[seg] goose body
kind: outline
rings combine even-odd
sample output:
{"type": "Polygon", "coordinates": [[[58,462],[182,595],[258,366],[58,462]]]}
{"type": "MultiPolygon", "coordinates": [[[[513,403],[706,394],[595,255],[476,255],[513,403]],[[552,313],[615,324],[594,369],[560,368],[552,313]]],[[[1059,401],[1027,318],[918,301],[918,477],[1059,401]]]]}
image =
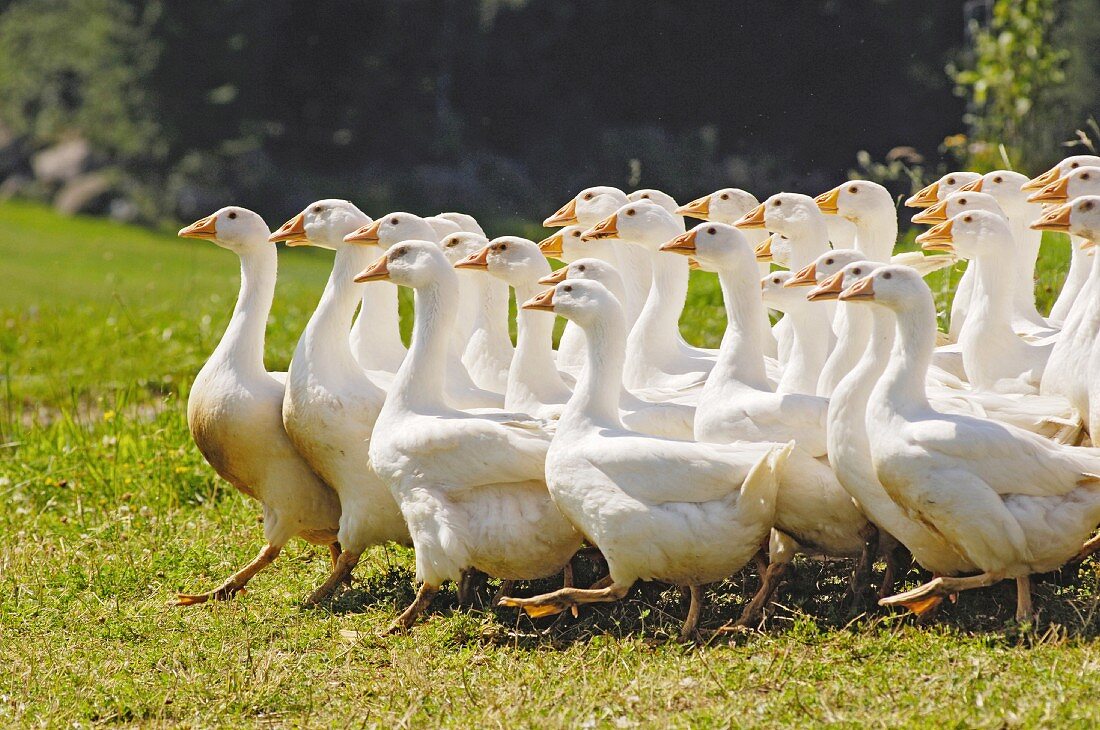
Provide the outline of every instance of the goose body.
{"type": "Polygon", "coordinates": [[[270,231],[257,213],[231,205],[181,230],[179,236],[209,240],[236,253],[241,261],[241,289],[230,322],[219,344],[198,373],[189,394],[187,412],[189,429],[200,451],[216,472],[240,491],[260,502],[263,509],[266,544],[257,557],[216,589],[204,594],[179,596],[178,604],[187,605],[234,597],[255,574],[272,562],[290,539],[297,536],[315,544],[334,545],[341,511],[336,493],[318,477],[294,447],[281,423],[285,374],[270,374],[264,366],[263,353],[266,324],[273,298],[277,272],[276,247],[268,241],[270,231]]]}

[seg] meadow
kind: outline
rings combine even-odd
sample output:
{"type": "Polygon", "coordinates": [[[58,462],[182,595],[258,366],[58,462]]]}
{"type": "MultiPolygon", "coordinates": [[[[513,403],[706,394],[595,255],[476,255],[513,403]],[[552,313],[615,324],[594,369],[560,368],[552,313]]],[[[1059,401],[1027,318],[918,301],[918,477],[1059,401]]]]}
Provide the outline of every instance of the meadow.
{"type": "MultiPolygon", "coordinates": [[[[760,632],[685,646],[675,640],[684,611],[677,589],[640,585],[621,603],[538,621],[487,605],[494,586],[483,586],[474,609],[457,609],[452,587],[442,592],[424,621],[406,635],[378,636],[412,594],[412,559],[405,548],[376,549],[362,560],[355,585],[325,608],[305,609],[302,600],[328,573],[327,553],[297,541],[234,602],[183,609],[169,605],[177,592],[208,590],[254,555],[262,539],[257,506],[216,477],[194,448],[184,420],[188,386],[228,320],[239,282],[235,258],[211,244],[93,219],[61,218],[35,205],[4,203],[0,213],[0,725],[36,727],[87,727],[95,725],[280,727],[685,726],[925,725],[990,726],[1092,724],[1100,721],[1100,583],[1094,562],[1039,580],[1034,595],[1042,616],[1035,626],[1013,625],[1014,588],[1009,584],[963,595],[923,626],[896,612],[853,612],[842,604],[847,567],[801,559],[760,632]]],[[[331,253],[298,250],[281,253],[279,286],[268,329],[267,366],[283,370],[328,274],[331,253]]],[[[715,278],[696,272],[683,323],[686,337],[716,347],[725,322],[715,278]]],[[[713,630],[736,615],[758,584],[750,570],[711,590],[701,626],[713,630]]],[[[1039,276],[1040,308],[1049,307],[1066,264],[1065,245],[1053,240],[1044,245],[1039,276]]],[[[943,303],[958,268],[931,281],[943,303]]],[[[579,580],[594,578],[596,567],[585,564],[579,580]]]]}

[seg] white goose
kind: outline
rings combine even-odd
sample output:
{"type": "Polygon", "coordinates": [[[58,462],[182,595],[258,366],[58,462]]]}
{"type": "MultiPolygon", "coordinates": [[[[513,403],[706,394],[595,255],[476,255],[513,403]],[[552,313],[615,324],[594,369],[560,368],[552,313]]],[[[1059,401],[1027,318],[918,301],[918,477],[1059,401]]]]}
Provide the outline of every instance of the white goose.
{"type": "MultiPolygon", "coordinates": [[[[695,438],[712,444],[739,441],[783,441],[794,439],[797,444],[780,479],[775,521],[776,528],[786,536],[773,551],[771,564],[762,577],[762,587],[738,622],[743,625],[755,624],[798,547],[834,557],[855,557],[866,549],[875,550],[873,529],[831,471],[825,457],[827,400],[815,396],[774,390],[767,379],[757,328],[751,326],[763,308],[753,250],[739,230],[722,223],[703,223],[664,245],[663,250],[695,257],[718,272],[727,316],[727,327],[718,361],[701,393],[695,421],[695,438]]],[[[853,576],[853,593],[859,595],[865,575],[853,576]]],[[[788,277],[790,272],[776,272],[763,279],[768,283],[773,277],[788,277]]],[[[787,368],[798,367],[799,358],[796,352],[787,368]]],[[[787,289],[787,294],[801,298],[798,292],[787,289]]],[[[822,307],[807,303],[821,314],[822,307]]],[[[864,563],[870,567],[872,551],[864,563]]],[[[796,330],[796,340],[804,333],[796,330]]]]}
{"type": "Polygon", "coordinates": [[[336,251],[333,269],[316,309],[297,344],[287,376],[282,409],[283,423],[292,443],[317,474],[336,491],[340,501],[339,540],[342,551],[329,578],[307,600],[318,604],[349,579],[364,550],[388,542],[412,543],[403,517],[388,488],[369,465],[369,443],[376,419],[385,398],[385,392],[372,382],[354,359],[347,335],[363,286],[353,282],[353,277],[377,256],[373,246],[345,243],[342,238],[363,225],[364,213],[345,200],[320,200],[309,206],[271,235],[270,240],[291,246],[310,245],[336,251]]]}
{"type": "Polygon", "coordinates": [[[677,218],[655,202],[641,201],[627,204],[582,235],[582,240],[626,240],[632,245],[645,251],[650,258],[652,277],[651,289],[644,308],[629,332],[627,361],[624,381],[628,388],[654,388],[691,389],[701,387],[714,362],[712,352],[684,345],[677,326],[686,300],[689,274],[688,261],[682,257],[660,252],[658,247],[682,231],[677,218]]]}
{"type": "Polygon", "coordinates": [[[177,605],[191,605],[212,600],[227,600],[240,592],[254,575],[275,560],[284,545],[296,535],[314,544],[329,545],[334,563],[338,557],[337,533],[341,509],[336,493],[316,475],[293,447],[282,424],[285,373],[268,373],[263,362],[266,325],[274,294],[277,272],[276,246],[268,241],[270,231],[257,213],[231,205],[180,230],[180,237],[209,240],[237,254],[241,262],[241,288],[230,322],[217,347],[195,378],[188,399],[188,424],[196,445],[217,473],[241,492],[258,500],[263,509],[266,544],[255,559],[209,593],[178,596],[177,605]]]}
{"type": "Polygon", "coordinates": [[[589,339],[588,363],[560,421],[546,461],[547,485],[561,511],[600,549],[609,566],[609,578],[590,589],[569,588],[532,598],[503,598],[500,604],[521,607],[533,616],[549,615],[582,604],[622,599],[636,580],[658,580],[690,588],[692,602],[680,636],[687,638],[696,632],[701,607],[702,585],[727,578],[746,564],[769,532],[774,514],[777,479],[790,448],[768,443],[724,445],[704,444],[653,437],[626,430],[619,418],[618,401],[627,331],[621,306],[606,288],[594,281],[564,281],[522,306],[560,313],[580,323],[589,339]]]}
{"type": "MultiPolygon", "coordinates": [[[[460,341],[462,348],[462,361],[476,384],[486,390],[503,394],[507,391],[509,372],[515,351],[509,333],[509,292],[507,283],[495,277],[489,277],[461,269],[458,273],[460,292],[460,315],[472,316],[473,326],[467,334],[461,326],[457,331],[466,338],[460,341]]],[[[448,261],[454,265],[484,248],[489,242],[483,235],[466,231],[445,236],[439,243],[448,261]]]]}
{"type": "MultiPolygon", "coordinates": [[[[410,213],[396,212],[384,216],[346,236],[345,241],[351,243],[365,243],[380,246],[385,250],[398,243],[407,240],[422,240],[437,241],[435,230],[425,219],[410,213]]],[[[461,359],[463,348],[462,340],[449,343],[445,381],[445,390],[448,401],[456,408],[490,408],[503,406],[503,394],[483,389],[475,384],[461,359]]],[[[461,312],[472,321],[476,318],[477,302],[472,302],[473,306],[461,312]]]]}
{"type": "MultiPolygon", "coordinates": [[[[679,394],[671,391],[654,389],[640,389],[634,393],[621,384],[620,401],[620,415],[624,425],[630,430],[656,436],[689,440],[693,438],[695,409],[691,395],[679,394]]],[[[621,305],[624,289],[621,278],[611,265],[600,259],[581,258],[540,279],[539,284],[554,285],[566,280],[584,280],[597,281],[608,289],[621,305]]]]}
{"type": "Polygon", "coordinates": [[[789,271],[775,271],[762,278],[759,284],[763,305],[785,314],[784,319],[790,320],[792,336],[789,356],[776,387],[777,392],[815,395],[820,377],[835,341],[828,314],[823,307],[811,305],[799,292],[790,290],[786,285],[795,275],[789,271]]]}
{"type": "MultiPolygon", "coordinates": [[[[507,410],[525,413],[541,418],[557,418],[572,392],[556,368],[552,346],[554,317],[541,312],[520,309],[517,313],[517,344],[508,375],[505,404],[507,410]]],[[[515,289],[517,301],[524,302],[542,290],[538,281],[551,273],[550,266],[537,245],[528,239],[507,236],[495,239],[454,265],[455,269],[487,272],[515,289]]]]}
{"type": "Polygon", "coordinates": [[[1100,518],[1100,451],[1058,445],[1030,433],[985,419],[942,414],[930,407],[925,392],[925,379],[935,341],[935,310],[931,293],[917,272],[907,267],[893,265],[880,268],[840,294],[840,301],[872,301],[893,310],[897,319],[897,338],[887,369],[873,390],[866,413],[871,455],[877,478],[892,498],[915,518],[941,535],[956,551],[983,571],[980,575],[963,578],[939,577],[916,589],[879,601],[884,605],[903,605],[919,612],[952,593],[993,584],[1007,577],[1018,580],[1017,619],[1028,620],[1032,617],[1029,575],[1058,568],[1078,553],[1100,518]]]}
{"type": "Polygon", "coordinates": [[[967,171],[958,171],[948,173],[911,196],[904,202],[906,206],[912,208],[927,208],[942,200],[965,185],[973,182],[981,177],[979,173],[967,171]]]}
{"type": "MultiPolygon", "coordinates": [[[[1066,320],[1088,278],[1091,267],[1091,259],[1082,249],[1083,239],[1070,235],[1071,260],[1070,267],[1060,292],[1050,312],[1048,319],[1052,322],[1057,323],[1066,320]]],[[[1077,155],[1066,158],[1042,174],[1024,184],[1020,190],[1027,192],[1036,192],[1070,174],[1079,168],[1100,166],[1100,156],[1092,155],[1077,155]]]]}
{"type": "MultiPolygon", "coordinates": [[[[677,208],[675,212],[681,215],[732,225],[759,205],[757,198],[749,192],[736,188],[724,188],[677,208]]],[[[766,310],[764,310],[761,318],[762,346],[765,357],[778,358],[778,343],[766,310]]],[[[767,231],[762,229],[748,229],[742,232],[750,245],[755,249],[762,246],[768,237],[767,231]]],[[[762,260],[757,263],[759,275],[763,277],[770,272],[770,261],[762,260]]]]}
{"type": "Polygon", "coordinates": [[[443,382],[457,301],[457,275],[434,242],[411,240],[392,246],[385,255],[356,277],[356,281],[390,280],[415,289],[415,321],[411,347],[379,414],[370,448],[370,461],[396,497],[411,532],[416,554],[416,576],[422,583],[415,601],[395,622],[392,629],[409,628],[446,580],[458,581],[467,570],[477,569],[502,580],[540,579],[561,572],[581,543],[581,535],[564,519],[551,500],[544,481],[544,461],[550,438],[539,422],[505,411],[470,413],[452,408],[444,401],[443,382]]]}
{"type": "Polygon", "coordinates": [[[982,209],[960,213],[918,236],[916,240],[925,250],[956,251],[971,260],[970,268],[975,269],[975,283],[971,300],[971,309],[959,335],[959,344],[969,382],[977,389],[998,392],[1036,393],[1054,343],[1032,344],[1021,339],[1013,329],[1014,268],[1013,259],[1020,255],[1007,220],[1002,216],[982,209]]]}

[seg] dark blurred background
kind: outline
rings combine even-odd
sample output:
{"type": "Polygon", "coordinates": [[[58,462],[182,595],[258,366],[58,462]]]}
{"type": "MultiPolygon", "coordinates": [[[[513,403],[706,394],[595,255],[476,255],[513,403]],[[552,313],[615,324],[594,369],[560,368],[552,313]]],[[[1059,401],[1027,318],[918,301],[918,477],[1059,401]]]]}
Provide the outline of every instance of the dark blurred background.
{"type": "Polygon", "coordinates": [[[348,197],[373,215],[397,208],[428,214],[447,209],[466,210],[496,225],[540,219],[581,187],[598,183],[663,189],[683,200],[732,184],[764,196],[780,189],[816,193],[849,176],[872,177],[902,193],[949,167],[1014,167],[1031,174],[1067,153],[1084,152],[1100,140],[1100,0],[806,0],[798,2],[698,2],[582,0],[187,0],[0,0],[0,197],[43,198],[64,212],[92,212],[148,223],[194,218],[230,202],[254,208],[276,223],[317,197],[348,197]]]}

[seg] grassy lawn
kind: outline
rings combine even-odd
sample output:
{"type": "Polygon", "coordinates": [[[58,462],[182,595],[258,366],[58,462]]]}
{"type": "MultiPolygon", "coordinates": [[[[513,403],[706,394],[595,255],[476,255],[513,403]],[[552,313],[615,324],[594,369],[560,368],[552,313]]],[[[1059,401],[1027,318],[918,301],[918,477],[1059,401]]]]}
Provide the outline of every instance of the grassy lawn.
{"type": "MultiPolygon", "coordinates": [[[[677,592],[658,585],[639,586],[621,603],[535,623],[510,611],[454,608],[453,593],[443,592],[425,621],[404,637],[376,635],[412,596],[411,552],[377,549],[356,570],[361,581],[326,609],[305,610],[300,601],[327,573],[327,555],[298,541],[235,602],[181,610],[167,605],[177,591],[207,590],[253,556],[263,540],[256,505],[216,478],[191,443],[184,417],[187,386],[227,322],[238,285],[236,259],[216,246],[95,220],[62,219],[37,206],[0,205],[0,393],[0,725],[66,727],[114,724],[213,726],[580,726],[585,727],[783,725],[1045,725],[1100,722],[1100,628],[1097,566],[1037,583],[1035,594],[1043,618],[1032,632],[1011,625],[1015,591],[1008,585],[964,595],[925,627],[904,616],[875,612],[850,619],[841,603],[846,566],[800,561],[763,633],[688,648],[674,642],[683,613],[677,592]]],[[[280,283],[268,334],[268,366],[283,369],[327,275],[331,253],[295,250],[282,254],[280,283]]],[[[686,335],[695,342],[716,346],[725,322],[714,277],[696,274],[684,321],[686,335]]],[[[748,572],[712,590],[702,625],[713,629],[737,614],[757,582],[748,572]]],[[[1064,267],[1065,246],[1047,244],[1042,257],[1041,296],[1048,307],[1064,267]]],[[[581,580],[595,577],[594,566],[581,566],[581,580]]]]}

